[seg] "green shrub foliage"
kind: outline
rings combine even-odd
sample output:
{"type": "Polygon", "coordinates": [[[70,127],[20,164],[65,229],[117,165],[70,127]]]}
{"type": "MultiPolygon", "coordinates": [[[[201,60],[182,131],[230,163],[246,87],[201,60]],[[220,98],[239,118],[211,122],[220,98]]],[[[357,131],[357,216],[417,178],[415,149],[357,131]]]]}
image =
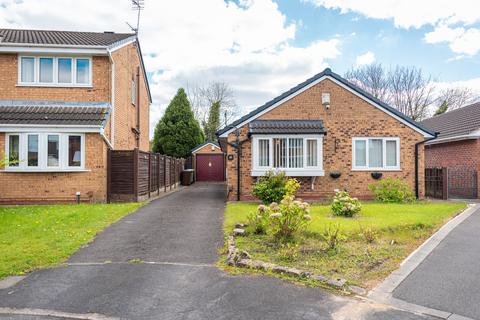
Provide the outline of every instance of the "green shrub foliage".
{"type": "Polygon", "coordinates": [[[277,172],[272,171],[268,171],[265,176],[261,177],[255,184],[253,188],[252,194],[259,199],[265,204],[269,204],[273,202],[279,203],[283,198],[287,192],[286,188],[287,178],[284,172],[281,171],[277,172]]]}
{"type": "Polygon", "coordinates": [[[386,178],[388,179],[383,179],[378,182],[374,184],[369,185],[369,189],[373,192],[374,196],[377,201],[391,203],[398,203],[411,202],[415,201],[415,197],[413,192],[406,182],[400,179],[386,178]]]}
{"type": "Polygon", "coordinates": [[[347,191],[336,190],[331,207],[333,214],[337,216],[351,217],[360,212],[361,206],[360,202],[357,198],[351,197],[347,191]]]}

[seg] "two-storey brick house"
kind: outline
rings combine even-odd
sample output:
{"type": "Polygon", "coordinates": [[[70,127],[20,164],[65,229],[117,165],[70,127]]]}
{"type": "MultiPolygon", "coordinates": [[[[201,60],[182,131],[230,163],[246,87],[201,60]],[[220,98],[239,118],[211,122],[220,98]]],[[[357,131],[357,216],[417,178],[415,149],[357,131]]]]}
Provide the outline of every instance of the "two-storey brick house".
{"type": "Polygon", "coordinates": [[[102,202],[106,200],[107,186],[107,152],[109,148],[126,150],[137,149],[149,151],[149,108],[152,100],[138,40],[135,34],[26,30],[0,29],[0,157],[8,161],[0,171],[0,203],[73,202],[79,192],[82,201],[102,202]]]}
{"type": "Polygon", "coordinates": [[[252,199],[252,187],[256,180],[270,170],[284,171],[287,176],[295,177],[303,183],[299,194],[302,198],[313,199],[324,199],[333,195],[335,189],[345,189],[355,196],[364,199],[373,198],[368,186],[380,178],[398,178],[406,182],[419,198],[424,196],[424,142],[435,137],[435,133],[357,87],[329,69],[325,70],[256,109],[217,132],[222,149],[227,155],[226,176],[229,200],[252,199]]]}

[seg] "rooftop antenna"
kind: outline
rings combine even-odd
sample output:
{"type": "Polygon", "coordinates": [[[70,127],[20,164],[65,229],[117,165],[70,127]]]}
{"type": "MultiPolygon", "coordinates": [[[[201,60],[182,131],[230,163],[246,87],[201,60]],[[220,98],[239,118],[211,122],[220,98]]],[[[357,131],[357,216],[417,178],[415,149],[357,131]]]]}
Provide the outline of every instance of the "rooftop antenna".
{"type": "Polygon", "coordinates": [[[127,24],[136,35],[138,35],[139,26],[140,20],[140,12],[144,9],[145,3],[145,1],[143,0],[131,0],[132,6],[132,10],[137,11],[137,22],[136,27],[134,27],[127,22],[127,24]]]}

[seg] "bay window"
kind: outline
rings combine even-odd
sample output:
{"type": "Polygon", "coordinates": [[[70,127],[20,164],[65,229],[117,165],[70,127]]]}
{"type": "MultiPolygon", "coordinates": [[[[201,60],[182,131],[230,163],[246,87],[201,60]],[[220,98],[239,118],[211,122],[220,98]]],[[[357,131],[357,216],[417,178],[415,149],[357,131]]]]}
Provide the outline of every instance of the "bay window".
{"type": "Polygon", "coordinates": [[[6,154],[8,154],[8,162],[5,169],[12,171],[72,171],[84,169],[85,150],[84,143],[84,134],[62,133],[7,133],[6,138],[6,154]]]}
{"type": "Polygon", "coordinates": [[[307,135],[303,136],[293,135],[263,135],[252,137],[252,176],[258,176],[263,175],[269,170],[280,170],[291,176],[320,176],[324,175],[322,161],[322,148],[323,136],[319,135],[307,135]]]}
{"type": "Polygon", "coordinates": [[[92,82],[92,66],[90,57],[55,57],[19,56],[18,75],[18,81],[19,85],[57,86],[91,86],[92,82]]]}
{"type": "Polygon", "coordinates": [[[352,153],[352,170],[400,170],[400,162],[399,153],[400,143],[399,138],[393,137],[379,138],[381,137],[374,137],[370,138],[353,138],[352,153]]]}

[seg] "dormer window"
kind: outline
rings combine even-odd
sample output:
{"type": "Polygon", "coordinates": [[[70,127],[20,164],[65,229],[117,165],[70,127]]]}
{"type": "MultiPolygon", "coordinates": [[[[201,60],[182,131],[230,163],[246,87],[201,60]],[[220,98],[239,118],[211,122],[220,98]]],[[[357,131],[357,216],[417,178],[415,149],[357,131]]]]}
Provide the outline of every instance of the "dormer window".
{"type": "Polygon", "coordinates": [[[19,59],[19,85],[34,86],[59,86],[63,87],[78,86],[91,86],[92,82],[92,69],[91,58],[83,57],[51,57],[21,56],[19,59]]]}

